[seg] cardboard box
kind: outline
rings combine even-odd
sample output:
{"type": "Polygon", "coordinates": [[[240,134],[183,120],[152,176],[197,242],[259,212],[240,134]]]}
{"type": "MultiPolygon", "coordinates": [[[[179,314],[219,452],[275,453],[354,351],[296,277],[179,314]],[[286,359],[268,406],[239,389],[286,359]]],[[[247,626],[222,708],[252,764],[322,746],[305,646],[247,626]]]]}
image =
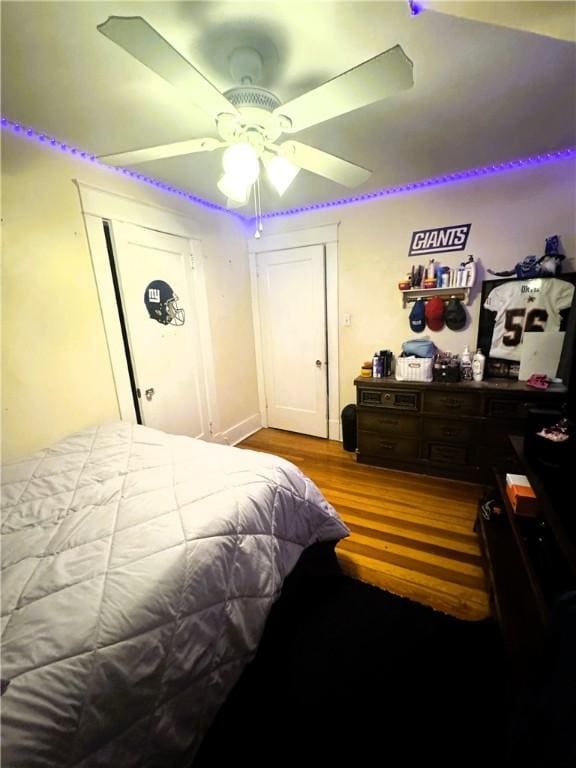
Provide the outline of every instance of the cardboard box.
{"type": "Polygon", "coordinates": [[[530,484],[528,479],[525,475],[511,474],[506,474],[506,488],[507,494],[515,514],[532,517],[536,516],[538,512],[538,504],[536,496],[530,484]]]}

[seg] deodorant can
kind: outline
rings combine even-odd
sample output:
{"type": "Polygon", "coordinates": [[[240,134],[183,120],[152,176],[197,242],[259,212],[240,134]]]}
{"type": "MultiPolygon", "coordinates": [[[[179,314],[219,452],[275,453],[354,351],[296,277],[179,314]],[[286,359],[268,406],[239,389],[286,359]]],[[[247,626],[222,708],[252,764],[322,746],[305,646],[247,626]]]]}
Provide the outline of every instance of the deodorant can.
{"type": "Polygon", "coordinates": [[[387,377],[391,375],[392,359],[392,352],[389,350],[380,350],[380,357],[382,361],[382,376],[387,377]]]}

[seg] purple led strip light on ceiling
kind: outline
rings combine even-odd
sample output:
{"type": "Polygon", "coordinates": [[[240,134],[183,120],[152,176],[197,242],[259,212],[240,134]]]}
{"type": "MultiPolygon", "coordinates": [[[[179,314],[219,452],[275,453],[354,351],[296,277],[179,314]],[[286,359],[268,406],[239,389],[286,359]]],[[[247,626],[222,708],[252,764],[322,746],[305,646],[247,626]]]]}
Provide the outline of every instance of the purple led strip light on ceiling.
{"type": "Polygon", "coordinates": [[[304,212],[368,201],[380,198],[457,182],[540,165],[552,162],[576,157],[576,147],[570,147],[560,150],[552,151],[533,156],[455,172],[396,186],[381,189],[351,197],[294,208],[281,211],[262,214],[262,219],[266,219],[299,214],[304,212]]]}
{"type": "MultiPolygon", "coordinates": [[[[455,172],[392,187],[385,188],[350,197],[262,214],[262,219],[268,219],[294,215],[305,212],[347,205],[457,182],[540,165],[552,162],[576,157],[576,146],[549,152],[533,156],[455,172]]],[[[225,213],[251,225],[255,217],[247,216],[201,198],[171,185],[125,168],[106,165],[94,155],[62,142],[54,138],[3,117],[0,120],[1,127],[23,137],[53,148],[58,151],[136,180],[140,181],[209,209],[225,213]]]]}
{"type": "Polygon", "coordinates": [[[418,0],[408,0],[408,4],[410,9],[411,16],[415,16],[419,14],[424,10],[422,2],[418,2],[418,0]]]}
{"type": "Polygon", "coordinates": [[[123,167],[115,167],[102,162],[93,154],[60,141],[52,137],[4,117],[0,117],[1,128],[28,139],[52,148],[60,152],[99,166],[108,170],[153,186],[161,190],[188,200],[194,203],[213,210],[223,212],[244,220],[245,217],[220,205],[213,203],[169,184],[123,167]]]}

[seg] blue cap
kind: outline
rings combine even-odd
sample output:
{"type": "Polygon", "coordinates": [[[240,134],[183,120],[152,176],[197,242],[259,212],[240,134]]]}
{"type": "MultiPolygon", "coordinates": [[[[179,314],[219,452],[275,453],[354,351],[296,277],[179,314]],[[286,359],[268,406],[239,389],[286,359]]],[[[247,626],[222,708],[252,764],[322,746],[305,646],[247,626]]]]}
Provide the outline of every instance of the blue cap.
{"type": "Polygon", "coordinates": [[[425,304],[423,299],[416,299],[409,316],[410,327],[412,331],[418,333],[424,331],[426,326],[425,317],[425,304]]]}

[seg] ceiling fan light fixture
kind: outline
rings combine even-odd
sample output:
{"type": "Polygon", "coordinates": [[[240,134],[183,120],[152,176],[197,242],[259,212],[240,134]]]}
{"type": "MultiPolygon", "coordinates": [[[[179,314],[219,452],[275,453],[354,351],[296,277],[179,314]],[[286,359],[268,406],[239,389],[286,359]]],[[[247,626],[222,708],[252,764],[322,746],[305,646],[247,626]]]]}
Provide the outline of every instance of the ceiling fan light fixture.
{"type": "MultiPolygon", "coordinates": [[[[173,86],[215,120],[219,138],[207,137],[104,156],[105,163],[120,165],[143,162],[227,147],[223,157],[224,174],[217,186],[221,189],[233,188],[233,195],[227,195],[229,201],[244,201],[249,195],[251,186],[259,182],[260,158],[264,163],[267,146],[297,167],[352,189],[365,183],[371,175],[370,170],[301,142],[293,141],[274,144],[283,133],[295,133],[375,103],[413,86],[413,64],[399,44],[365,61],[284,103],[274,94],[259,85],[269,79],[269,72],[264,72],[270,59],[257,45],[239,45],[228,56],[230,74],[237,83],[223,94],[206,77],[141,16],[111,16],[97,27],[99,32],[173,86]]],[[[281,196],[298,173],[285,162],[277,161],[268,174],[272,184],[281,196]]],[[[420,5],[420,0],[409,0],[414,13],[420,5]]]]}
{"type": "Polygon", "coordinates": [[[300,168],[292,163],[284,157],[278,155],[274,155],[270,158],[264,158],[264,162],[268,179],[279,195],[282,196],[293,181],[300,170],[300,168]]]}
{"type": "Polygon", "coordinates": [[[223,156],[223,168],[225,173],[225,177],[233,178],[238,184],[243,184],[248,187],[255,182],[259,174],[259,162],[257,153],[253,146],[244,142],[240,142],[234,144],[226,149],[223,156]]]}
{"type": "Polygon", "coordinates": [[[246,180],[231,174],[225,173],[220,179],[217,184],[219,190],[230,200],[241,205],[245,205],[248,201],[250,190],[253,182],[246,182],[246,180]]]}

